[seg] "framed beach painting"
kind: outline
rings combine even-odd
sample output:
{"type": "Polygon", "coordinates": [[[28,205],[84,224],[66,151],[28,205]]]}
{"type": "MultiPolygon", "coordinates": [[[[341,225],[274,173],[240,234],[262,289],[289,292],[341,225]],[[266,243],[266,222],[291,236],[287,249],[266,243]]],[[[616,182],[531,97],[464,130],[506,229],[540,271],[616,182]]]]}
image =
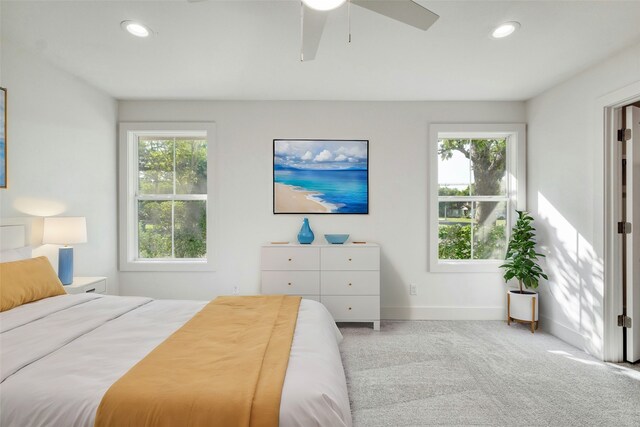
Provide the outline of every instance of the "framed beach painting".
{"type": "Polygon", "coordinates": [[[0,87],[0,188],[7,188],[7,150],[6,139],[7,115],[6,106],[7,100],[6,89],[0,87]]]}
{"type": "Polygon", "coordinates": [[[274,139],[273,144],[273,214],[368,214],[369,206],[368,163],[368,140],[274,139]]]}

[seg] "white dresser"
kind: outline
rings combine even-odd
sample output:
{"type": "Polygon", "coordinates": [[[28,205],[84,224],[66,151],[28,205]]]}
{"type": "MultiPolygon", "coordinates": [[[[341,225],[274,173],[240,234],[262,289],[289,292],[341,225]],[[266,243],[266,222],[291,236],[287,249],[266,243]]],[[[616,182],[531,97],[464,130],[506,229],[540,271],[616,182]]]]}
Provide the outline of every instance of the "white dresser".
{"type": "Polygon", "coordinates": [[[372,322],[374,330],[379,330],[380,324],[380,247],[375,244],[320,245],[273,244],[263,246],[261,254],[261,290],[263,294],[283,294],[296,295],[322,302],[337,322],[372,322]]]}

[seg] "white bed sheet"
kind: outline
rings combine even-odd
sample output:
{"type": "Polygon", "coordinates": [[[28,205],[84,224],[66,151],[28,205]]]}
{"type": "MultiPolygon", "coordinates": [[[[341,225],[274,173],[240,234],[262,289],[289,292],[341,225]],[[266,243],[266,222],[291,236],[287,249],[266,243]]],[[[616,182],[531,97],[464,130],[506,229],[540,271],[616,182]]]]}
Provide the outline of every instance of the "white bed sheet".
{"type": "MultiPolygon", "coordinates": [[[[46,426],[64,426],[93,427],[98,405],[107,389],[140,360],[187,321],[207,303],[200,301],[154,300],[140,297],[118,297],[85,294],[58,296],[0,313],[0,370],[2,381],[0,385],[0,423],[3,427],[46,426]]],[[[351,427],[351,416],[344,372],[338,346],[341,336],[331,316],[320,303],[302,299],[283,389],[280,416],[280,426],[351,427]]]]}

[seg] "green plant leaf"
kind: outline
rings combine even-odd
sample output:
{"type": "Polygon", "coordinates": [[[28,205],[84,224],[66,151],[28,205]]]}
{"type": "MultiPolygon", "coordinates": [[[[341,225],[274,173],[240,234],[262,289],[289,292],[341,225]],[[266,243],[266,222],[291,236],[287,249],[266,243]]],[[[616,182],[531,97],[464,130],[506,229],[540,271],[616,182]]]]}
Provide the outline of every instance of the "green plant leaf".
{"type": "Polygon", "coordinates": [[[511,237],[508,244],[504,263],[500,266],[504,271],[503,277],[506,281],[516,278],[526,287],[534,289],[538,287],[540,276],[548,280],[549,279],[537,262],[538,258],[546,256],[535,251],[536,242],[535,237],[535,229],[531,224],[534,219],[528,212],[516,210],[518,218],[512,230],[511,237]]]}

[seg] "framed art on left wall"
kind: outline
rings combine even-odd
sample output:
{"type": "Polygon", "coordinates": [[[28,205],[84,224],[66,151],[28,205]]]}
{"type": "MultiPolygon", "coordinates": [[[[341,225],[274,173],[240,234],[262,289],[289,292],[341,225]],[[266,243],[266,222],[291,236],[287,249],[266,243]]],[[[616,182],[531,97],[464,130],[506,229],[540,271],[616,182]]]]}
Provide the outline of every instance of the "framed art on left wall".
{"type": "Polygon", "coordinates": [[[7,110],[6,106],[7,102],[7,93],[6,89],[0,87],[0,188],[7,188],[7,143],[6,139],[7,117],[7,110]]]}

